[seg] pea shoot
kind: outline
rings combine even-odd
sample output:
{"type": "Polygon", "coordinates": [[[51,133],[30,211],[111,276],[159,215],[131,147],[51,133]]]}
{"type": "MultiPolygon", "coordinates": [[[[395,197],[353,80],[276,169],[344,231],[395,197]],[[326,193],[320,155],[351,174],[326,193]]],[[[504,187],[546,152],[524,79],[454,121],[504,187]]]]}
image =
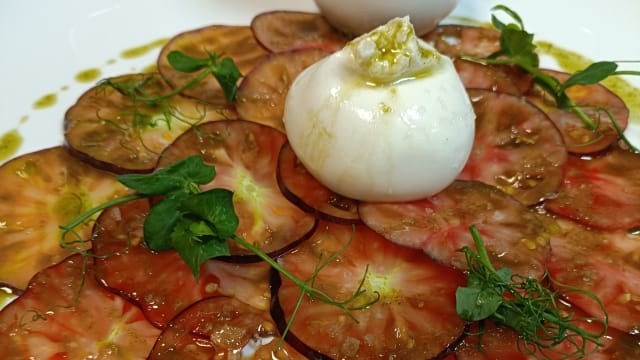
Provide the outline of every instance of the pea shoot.
{"type": "Polygon", "coordinates": [[[179,51],[175,50],[167,53],[167,59],[170,65],[177,71],[187,73],[195,73],[199,71],[191,80],[182,86],[164,94],[157,96],[152,96],[146,93],[144,89],[148,79],[144,79],[134,82],[129,81],[123,82],[107,79],[101,81],[101,84],[112,87],[124,95],[135,101],[151,104],[158,104],[197,85],[209,76],[214,76],[220,85],[224,93],[226,101],[230,103],[235,99],[237,92],[237,84],[242,75],[233,60],[220,54],[211,53],[205,58],[195,58],[179,51]]]}
{"type": "Polygon", "coordinates": [[[480,321],[489,319],[498,325],[509,327],[517,332],[522,343],[521,349],[536,357],[547,358],[547,353],[552,352],[558,355],[554,347],[564,342],[570,345],[573,352],[561,354],[563,358],[581,358],[603,346],[601,339],[606,333],[608,322],[607,312],[601,301],[595,295],[576,289],[566,290],[580,292],[592,298],[602,308],[604,318],[573,318],[571,314],[564,314],[559,307],[562,295],[567,292],[556,291],[544,286],[535,279],[528,278],[515,274],[508,268],[495,269],[492,265],[478,229],[473,225],[470,229],[477,252],[467,246],[462,249],[469,269],[466,286],[458,288],[456,292],[456,310],[462,319],[468,321],[480,321]],[[578,326],[581,321],[601,322],[602,326],[601,331],[591,332],[578,326]]]}
{"type": "MultiPolygon", "coordinates": [[[[486,58],[463,56],[463,59],[483,64],[504,65],[514,65],[522,69],[533,77],[533,81],[546,92],[551,95],[560,109],[571,111],[581,120],[586,128],[592,131],[597,131],[599,127],[599,119],[593,119],[585,112],[583,107],[575,103],[566,94],[567,89],[576,85],[587,85],[596,84],[611,76],[626,75],[640,75],[640,71],[617,70],[620,62],[612,61],[598,61],[573,74],[563,82],[550,75],[543,72],[539,67],[539,56],[536,52],[536,46],[534,42],[534,35],[526,31],[522,20],[516,12],[503,5],[497,5],[491,10],[505,12],[514,22],[507,24],[498,19],[496,15],[492,14],[491,20],[494,27],[501,31],[500,40],[500,50],[486,58]]],[[[638,153],[640,150],[628,140],[613,114],[605,108],[596,106],[595,110],[604,113],[611,119],[612,125],[620,138],[630,150],[638,153]]]]}

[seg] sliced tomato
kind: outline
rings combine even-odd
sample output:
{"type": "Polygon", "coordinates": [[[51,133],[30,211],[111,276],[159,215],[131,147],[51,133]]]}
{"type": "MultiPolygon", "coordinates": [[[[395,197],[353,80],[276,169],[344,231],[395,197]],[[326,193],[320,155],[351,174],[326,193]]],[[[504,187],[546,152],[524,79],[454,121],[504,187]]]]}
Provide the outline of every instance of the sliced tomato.
{"type": "Polygon", "coordinates": [[[302,355],[281,340],[278,330],[268,311],[258,310],[233,298],[217,296],[200,301],[190,306],[173,319],[163,331],[150,354],[149,359],[254,359],[258,360],[267,359],[305,359],[302,355]]]}
{"type": "Polygon", "coordinates": [[[149,208],[146,199],[107,208],[98,219],[92,247],[98,258],[95,265],[97,278],[106,286],[132,300],[141,307],[147,317],[158,327],[163,327],[179,312],[191,304],[206,297],[221,295],[231,296],[258,309],[268,310],[270,298],[269,287],[270,268],[266,263],[236,264],[215,260],[209,261],[202,265],[199,280],[195,279],[189,268],[174,250],[155,253],[147,249],[142,242],[142,231],[144,220],[149,208]]]}
{"type": "Polygon", "coordinates": [[[513,95],[523,95],[531,89],[532,83],[532,77],[527,74],[523,71],[514,66],[502,65],[486,65],[458,58],[454,59],[454,65],[459,76],[465,87],[471,89],[485,89],[513,95]]]}
{"type": "Polygon", "coordinates": [[[569,291],[566,295],[570,302],[581,308],[590,315],[596,317],[603,317],[603,312],[598,303],[584,293],[585,291],[597,296],[608,312],[609,326],[625,332],[634,331],[640,327],[640,261],[637,257],[640,253],[639,236],[630,234],[625,231],[599,231],[582,226],[572,221],[559,219],[559,232],[551,236],[552,255],[548,265],[549,276],[557,282],[560,289],[567,287],[584,291],[569,291]]]}
{"type": "Polygon", "coordinates": [[[348,39],[331,26],[323,16],[317,13],[313,13],[290,11],[273,11],[260,14],[254,17],[251,23],[251,27],[258,42],[268,49],[273,52],[278,52],[292,50],[302,48],[321,48],[330,51],[335,51],[344,47],[348,39]]]}
{"type": "MultiPolygon", "coordinates": [[[[189,56],[200,59],[208,58],[212,54],[217,54],[221,58],[228,57],[232,59],[242,74],[249,72],[261,58],[267,54],[266,50],[257,43],[249,26],[245,26],[212,25],[175,35],[161,50],[157,62],[158,71],[167,82],[174,88],[180,88],[188,83],[198,76],[199,72],[193,73],[177,72],[168,61],[167,56],[171,51],[179,51],[189,56]]],[[[216,78],[208,75],[204,80],[182,92],[185,95],[213,104],[223,105],[227,103],[224,93],[216,78]]]]}
{"type": "Polygon", "coordinates": [[[105,289],[94,280],[91,260],[80,255],[73,255],[60,263],[44,270],[36,275],[29,284],[27,291],[0,312],[0,359],[88,359],[92,358],[109,359],[142,359],[146,358],[160,332],[147,320],[139,309],[127,300],[105,289]]]}
{"type": "Polygon", "coordinates": [[[553,195],[560,186],[563,178],[563,167],[568,155],[560,133],[544,113],[521,97],[487,90],[468,90],[476,115],[476,129],[473,147],[468,160],[459,177],[464,180],[479,180],[497,187],[514,197],[526,205],[533,205],[553,195]]]}
{"type": "Polygon", "coordinates": [[[353,199],[349,199],[330,190],[311,175],[297,158],[288,142],[283,145],[279,157],[277,173],[278,183],[283,193],[286,197],[305,211],[316,214],[321,218],[327,221],[336,222],[346,224],[354,224],[361,223],[357,207],[357,201],[353,199]]]}
{"type": "MultiPolygon", "coordinates": [[[[623,130],[627,127],[629,114],[629,110],[621,98],[601,84],[570,86],[566,91],[567,96],[587,114],[598,127],[595,131],[588,129],[580,118],[571,111],[558,108],[554,100],[539,87],[533,87],[528,99],[545,111],[560,130],[569,151],[578,154],[594,153],[605,149],[610,145],[617,141],[619,137],[610,117],[602,108],[608,109],[613,115],[619,127],[623,130]]],[[[543,69],[543,71],[561,81],[565,81],[570,74],[553,70],[543,69]]]]}
{"type": "MultiPolygon", "coordinates": [[[[87,91],[68,110],[65,115],[64,128],[65,144],[74,154],[98,167],[118,173],[137,172],[149,172],[155,167],[159,154],[178,136],[186,130],[199,123],[236,116],[232,111],[224,107],[207,105],[179,96],[173,96],[156,104],[134,99],[128,94],[124,93],[107,83],[101,83],[87,91]]],[[[137,94],[152,97],[163,96],[172,90],[157,73],[124,75],[108,80],[116,86],[131,89],[138,87],[137,94]]]]}
{"type": "Polygon", "coordinates": [[[300,288],[284,276],[277,297],[286,321],[291,321],[291,333],[308,347],[301,351],[308,354],[310,350],[336,359],[368,359],[381,358],[428,359],[447,351],[447,347],[461,336],[465,325],[455,312],[455,289],[464,284],[464,275],[455,269],[437,263],[421,252],[391,243],[366,227],[324,223],[312,237],[295,251],[281,257],[277,260],[288,271],[339,302],[348,299],[358,290],[360,283],[363,293],[347,305],[351,307],[362,306],[379,296],[378,301],[361,309],[353,310],[348,314],[339,307],[306,297],[301,300],[299,308],[295,311],[300,293],[300,288]],[[326,263],[334,256],[334,260],[326,263]]]}
{"type": "Polygon", "coordinates": [[[640,155],[620,148],[616,146],[610,151],[599,156],[589,157],[572,156],[568,159],[565,177],[556,197],[548,200],[544,203],[545,208],[554,213],[571,218],[587,226],[603,229],[629,229],[640,226],[640,155]]]}
{"type": "MultiPolygon", "coordinates": [[[[201,154],[205,162],[216,167],[216,179],[203,188],[225,188],[234,192],[233,201],[240,223],[236,234],[274,256],[287,251],[312,234],[316,224],[316,218],[300,209],[284,197],[277,186],[276,171],[279,152],[287,137],[276,129],[248,121],[236,120],[211,122],[204,124],[180,137],[163,154],[158,166],[162,167],[195,154],[201,154]]],[[[256,257],[249,251],[241,247],[235,242],[230,242],[229,246],[233,255],[256,257]]]]}
{"type": "Polygon", "coordinates": [[[490,185],[475,181],[464,181],[458,180],[436,195],[417,201],[401,203],[377,203],[361,202],[359,208],[361,218],[365,224],[388,239],[401,245],[422,250],[437,260],[464,270],[468,269],[464,254],[458,250],[465,246],[474,247],[470,231],[470,226],[475,225],[482,236],[492,262],[496,268],[509,267],[515,274],[540,279],[545,274],[545,264],[550,251],[548,235],[544,225],[533,212],[512,197],[490,185]]]}
{"type": "Polygon", "coordinates": [[[326,50],[315,48],[309,48],[271,54],[258,64],[247,74],[238,90],[236,108],[240,118],[271,126],[283,132],[285,131],[282,119],[284,111],[285,99],[292,82],[303,70],[329,54],[326,50]]]}
{"type": "Polygon", "coordinates": [[[430,32],[422,36],[424,40],[430,43],[440,52],[451,57],[457,57],[463,55],[478,57],[487,57],[499,50],[500,50],[500,31],[492,28],[476,26],[454,25],[440,25],[430,32]]]}
{"type": "Polygon", "coordinates": [[[61,247],[62,233],[58,227],[66,224],[76,217],[103,202],[128,193],[127,189],[117,181],[113,174],[99,170],[74,158],[63,147],[55,147],[23,155],[4,163],[0,169],[0,177],[3,183],[0,193],[0,283],[5,283],[24,290],[30,278],[40,270],[52,265],[67,257],[72,253],[68,248],[89,248],[87,241],[92,233],[90,221],[77,227],[65,239],[69,246],[61,247]]]}

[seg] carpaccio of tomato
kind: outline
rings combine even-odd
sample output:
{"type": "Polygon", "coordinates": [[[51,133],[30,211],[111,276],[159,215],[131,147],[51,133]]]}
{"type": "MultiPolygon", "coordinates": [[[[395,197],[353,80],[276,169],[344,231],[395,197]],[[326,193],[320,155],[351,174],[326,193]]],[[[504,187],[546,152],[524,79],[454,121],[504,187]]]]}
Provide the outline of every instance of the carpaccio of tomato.
{"type": "MultiPolygon", "coordinates": [[[[246,26],[214,25],[177,35],[160,53],[157,74],[129,74],[111,80],[121,91],[103,84],[86,92],[65,115],[65,145],[40,151],[6,162],[0,170],[4,186],[0,194],[0,281],[21,295],[0,312],[0,359],[48,358],[170,358],[323,359],[390,358],[527,359],[537,356],[560,357],[567,343],[554,344],[542,354],[518,347],[518,334],[489,322],[466,324],[456,315],[454,292],[464,283],[465,261],[458,249],[473,244],[467,227],[477,225],[495,266],[509,268],[526,277],[541,278],[549,272],[555,290],[578,289],[596,295],[605,306],[610,322],[599,348],[588,348],[596,359],[638,358],[640,318],[638,230],[640,223],[640,156],[620,147],[606,118],[601,132],[584,135],[579,121],[556,107],[523,72],[511,66],[484,66],[460,60],[461,55],[487,56],[499,49],[499,30],[455,25],[440,26],[423,38],[453,59],[478,115],[473,152],[459,179],[438,195],[407,203],[362,203],[331,192],[307,173],[288,145],[280,117],[289,83],[307,66],[349,42],[318,14],[279,11],[261,14],[246,26]],[[112,206],[65,238],[65,249],[55,249],[59,226],[97,203],[128,193],[115,179],[114,173],[149,172],[197,153],[216,168],[217,177],[202,188],[223,187],[234,191],[234,205],[240,220],[238,234],[273,257],[285,269],[352,308],[349,312],[317,300],[302,298],[294,318],[300,288],[284,276],[274,275],[269,265],[230,240],[232,256],[204,262],[197,281],[175,251],[153,252],[144,245],[142,225],[156,198],[112,206]],[[218,85],[211,79],[151,107],[126,98],[124,89],[137,89],[159,94],[187,83],[193,74],[175,72],[164,56],[174,49],[194,57],[207,56],[203,49],[233,57],[243,73],[236,102],[226,103],[218,85]]],[[[629,112],[618,97],[600,85],[576,88],[568,94],[578,104],[610,107],[624,129],[629,112]]],[[[562,298],[564,311],[586,319],[604,315],[592,298],[573,292],[562,298]]],[[[598,330],[598,322],[580,321],[577,325],[598,330]]],[[[560,79],[567,75],[548,71],[560,79]]]]}

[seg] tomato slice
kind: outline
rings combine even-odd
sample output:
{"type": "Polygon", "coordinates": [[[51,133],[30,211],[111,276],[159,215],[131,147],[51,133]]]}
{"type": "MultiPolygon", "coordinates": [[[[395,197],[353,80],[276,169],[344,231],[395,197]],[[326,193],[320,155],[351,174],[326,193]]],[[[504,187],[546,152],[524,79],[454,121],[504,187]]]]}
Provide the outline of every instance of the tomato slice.
{"type": "Polygon", "coordinates": [[[500,49],[500,31],[492,28],[476,26],[456,25],[440,25],[432,31],[422,36],[424,40],[430,43],[440,52],[451,57],[457,57],[464,55],[478,57],[488,57],[500,49]]]}
{"type": "Polygon", "coordinates": [[[441,192],[431,197],[411,202],[399,203],[374,203],[362,202],[359,207],[361,218],[365,224],[388,239],[401,245],[422,250],[437,260],[463,270],[467,269],[466,259],[460,249],[465,246],[474,247],[469,227],[475,224],[482,236],[492,262],[496,268],[506,267],[511,269],[513,273],[532,278],[541,279],[545,272],[545,264],[550,251],[547,232],[544,225],[533,212],[512,197],[492,186],[480,182],[458,180],[441,192]]]}
{"type": "MultiPolygon", "coordinates": [[[[578,154],[594,153],[605,149],[618,140],[619,136],[608,114],[600,109],[605,108],[610,110],[619,126],[623,131],[628,125],[629,110],[621,98],[601,84],[570,86],[566,91],[567,96],[577,105],[582,107],[585,112],[598,126],[596,131],[587,128],[579,117],[570,111],[558,108],[554,100],[537,87],[532,88],[531,94],[528,98],[548,114],[551,119],[560,130],[569,151],[578,154]]],[[[553,70],[543,69],[543,71],[561,81],[565,81],[570,74],[553,70]]]]}
{"type": "Polygon", "coordinates": [[[271,126],[283,132],[285,131],[282,119],[284,111],[285,99],[292,82],[303,70],[329,54],[326,50],[315,48],[302,49],[271,54],[253,68],[246,76],[238,89],[236,107],[240,118],[271,126]]]}
{"type": "Polygon", "coordinates": [[[267,311],[258,310],[233,298],[219,296],[202,300],[190,306],[173,319],[163,331],[150,354],[149,359],[240,359],[303,359],[305,358],[283,341],[281,344],[277,328],[267,311]]]}
{"type": "Polygon", "coordinates": [[[514,66],[504,65],[486,65],[458,58],[454,59],[454,65],[459,76],[465,87],[469,89],[485,89],[513,95],[523,95],[531,89],[532,83],[532,77],[523,71],[514,66]]]}
{"type": "MultiPolygon", "coordinates": [[[[167,82],[174,88],[179,88],[185,85],[198,76],[199,72],[193,73],[177,72],[168,61],[167,56],[171,51],[180,51],[191,57],[202,59],[208,58],[210,54],[216,54],[222,57],[231,57],[240,71],[243,75],[250,71],[261,58],[267,54],[266,50],[258,44],[250,28],[246,26],[213,25],[181,33],[175,36],[161,49],[157,62],[158,71],[167,82]]],[[[184,95],[213,104],[223,105],[227,103],[224,93],[217,80],[212,76],[208,76],[197,85],[182,92],[184,95]]]]}
{"type": "MultiPolygon", "coordinates": [[[[203,188],[225,188],[234,192],[233,201],[235,210],[240,221],[236,234],[274,256],[287,251],[311,235],[316,225],[316,218],[311,214],[306,213],[285,198],[278,188],[276,172],[279,151],[286,140],[286,136],[276,129],[248,121],[238,120],[230,120],[206,123],[186,133],[174,142],[162,155],[158,166],[162,167],[195,154],[201,154],[205,162],[216,167],[216,179],[203,188]]],[[[249,251],[241,247],[235,242],[231,241],[229,245],[232,255],[257,258],[249,251]]]]}
{"type": "Polygon", "coordinates": [[[86,241],[92,235],[90,222],[77,226],[75,234],[70,234],[65,238],[69,245],[61,248],[61,233],[57,226],[63,225],[98,204],[118,196],[125,195],[128,191],[124,186],[118,183],[113,174],[99,170],[73,157],[62,147],[55,147],[23,155],[4,163],[0,169],[0,177],[3,183],[0,193],[0,283],[5,283],[24,290],[30,278],[40,270],[57,263],[72,253],[67,247],[88,248],[86,241]],[[78,237],[83,243],[77,243],[78,237]]]}
{"type": "MultiPolygon", "coordinates": [[[[609,326],[625,332],[636,331],[640,326],[640,262],[637,255],[640,253],[639,236],[630,234],[623,230],[609,231],[599,231],[582,226],[570,220],[558,219],[559,231],[551,237],[552,254],[548,266],[549,273],[561,289],[566,286],[587,291],[597,296],[604,305],[608,314],[609,326]]],[[[570,302],[581,308],[589,314],[596,317],[603,317],[602,309],[593,299],[580,292],[572,291],[566,295],[570,302]]]]}
{"type": "Polygon", "coordinates": [[[254,17],[251,23],[251,27],[258,42],[268,49],[273,52],[278,52],[292,50],[302,48],[322,48],[328,51],[335,51],[341,49],[346,43],[348,39],[341,34],[327,22],[325,18],[319,14],[313,13],[290,11],[273,11],[260,14],[254,17]]]}
{"type": "Polygon", "coordinates": [[[140,306],[149,320],[158,327],[163,327],[179,312],[191,304],[203,298],[220,295],[232,296],[256,308],[265,310],[269,308],[269,286],[270,268],[267,263],[237,264],[215,260],[211,260],[202,265],[199,280],[196,280],[188,267],[175,250],[154,253],[142,244],[144,220],[150,206],[146,199],[107,208],[97,220],[96,229],[93,239],[93,249],[98,257],[95,264],[96,277],[106,286],[130,299],[140,306]]]}
{"type": "MultiPolygon", "coordinates": [[[[64,133],[66,145],[74,154],[98,167],[118,173],[137,172],[150,172],[155,166],[159,155],[177,136],[198,123],[226,118],[233,115],[232,111],[224,107],[206,105],[180,96],[173,96],[156,104],[137,100],[106,83],[100,83],[83,94],[65,114],[64,133]]],[[[172,90],[157,73],[123,75],[109,80],[117,86],[131,89],[137,85],[144,96],[155,97],[168,94],[172,90]]]]}
{"type": "Polygon", "coordinates": [[[545,208],[552,212],[575,220],[587,226],[602,229],[629,229],[640,226],[640,170],[640,155],[620,148],[616,146],[610,151],[600,156],[588,157],[571,156],[567,162],[567,170],[562,184],[556,197],[547,200],[544,204],[545,208]]]}
{"type": "Polygon", "coordinates": [[[554,195],[563,180],[563,166],[567,159],[567,152],[560,133],[546,115],[536,107],[516,96],[484,90],[468,90],[476,115],[476,129],[473,147],[468,160],[458,179],[466,180],[479,180],[497,187],[514,197],[526,205],[532,205],[554,195]]]}
{"type": "Polygon", "coordinates": [[[36,275],[29,284],[27,291],[0,312],[0,359],[70,359],[111,358],[144,359],[152,348],[155,340],[161,331],[150,324],[138,308],[124,298],[110,292],[98,284],[94,278],[90,259],[77,255],[73,255],[58,264],[44,270],[36,275]]]}
{"type": "MultiPolygon", "coordinates": [[[[304,297],[291,324],[291,333],[315,352],[334,358],[345,359],[403,358],[414,359],[432,358],[444,352],[450,344],[455,343],[462,333],[465,325],[455,312],[455,289],[465,283],[464,275],[455,269],[437,263],[421,252],[393,244],[364,226],[352,226],[325,222],[313,236],[295,251],[284,255],[277,260],[282,266],[296,276],[337,300],[344,301],[354,294],[362,281],[364,294],[347,305],[360,306],[374,299],[379,293],[379,300],[363,309],[351,311],[352,318],[340,307],[304,297]],[[326,260],[337,255],[336,259],[323,266],[326,260]],[[316,279],[309,278],[318,270],[316,279]],[[344,253],[339,254],[340,250],[348,245],[344,253]]],[[[284,315],[284,321],[291,319],[301,288],[282,276],[282,283],[276,296],[284,315]]],[[[308,347],[303,353],[309,353],[308,347]]]]}
{"type": "Polygon", "coordinates": [[[361,222],[358,212],[357,201],[353,199],[346,198],[330,190],[311,175],[297,158],[288,142],[283,145],[279,155],[277,174],[278,183],[283,194],[291,201],[307,212],[314,213],[324,220],[346,224],[357,224],[361,222]]]}

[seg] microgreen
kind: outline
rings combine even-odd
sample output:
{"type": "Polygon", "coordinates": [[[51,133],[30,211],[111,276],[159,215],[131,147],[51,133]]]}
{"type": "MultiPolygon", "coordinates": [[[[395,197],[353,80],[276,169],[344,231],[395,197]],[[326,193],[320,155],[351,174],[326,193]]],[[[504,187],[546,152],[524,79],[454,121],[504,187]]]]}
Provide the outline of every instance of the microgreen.
{"type": "Polygon", "coordinates": [[[512,273],[508,268],[495,269],[490,260],[482,238],[477,228],[473,225],[470,229],[477,252],[467,246],[462,249],[469,269],[466,286],[458,288],[456,292],[456,307],[458,315],[465,321],[480,321],[489,319],[498,325],[509,327],[517,332],[521,343],[520,349],[540,358],[546,358],[550,352],[555,356],[560,355],[564,358],[582,358],[603,345],[600,340],[606,333],[608,321],[606,310],[601,301],[594,295],[578,289],[570,289],[563,291],[554,291],[537,280],[512,273]],[[603,311],[604,318],[573,318],[571,314],[566,314],[559,308],[561,297],[569,291],[579,292],[593,299],[603,311]],[[603,328],[597,332],[591,332],[578,326],[579,322],[588,322],[601,322],[603,328]],[[575,351],[568,353],[560,352],[553,347],[564,342],[575,351]]]}
{"type": "MultiPolygon", "coordinates": [[[[175,249],[197,279],[202,264],[210,259],[230,255],[228,241],[233,241],[256,255],[298,286],[301,290],[299,302],[305,297],[336,306],[343,310],[353,319],[352,311],[363,309],[378,301],[379,294],[367,294],[363,287],[367,272],[366,268],[359,288],[345,301],[336,300],[313,285],[320,270],[335,260],[349,246],[350,240],[341,251],[319,263],[315,272],[308,279],[299,279],[261,249],[235,233],[240,222],[233,207],[233,192],[225,189],[217,188],[201,191],[200,186],[211,182],[216,176],[214,167],[204,163],[200,155],[195,155],[149,174],[130,174],[118,176],[117,180],[137,193],[106,202],[88,211],[60,228],[62,232],[61,243],[68,248],[67,235],[73,234],[75,228],[89,220],[99,212],[111,206],[142,198],[151,198],[154,203],[145,219],[143,230],[145,243],[151,250],[160,251],[175,249]]],[[[88,250],[83,250],[84,256],[92,256],[88,250]]]]}
{"type": "MultiPolygon", "coordinates": [[[[517,66],[532,76],[534,82],[551,95],[560,109],[570,111],[580,118],[586,128],[593,131],[597,131],[600,125],[599,119],[593,119],[585,112],[582,106],[578,105],[567,96],[566,90],[572,86],[596,84],[612,76],[625,75],[640,75],[640,71],[624,71],[618,70],[618,61],[602,61],[596,62],[579,71],[572,74],[563,82],[544,72],[539,67],[539,56],[536,52],[536,46],[534,42],[534,35],[526,31],[522,20],[516,12],[503,5],[498,5],[492,8],[493,12],[491,19],[493,26],[501,31],[500,42],[500,50],[486,58],[463,56],[464,59],[484,64],[500,64],[517,66]],[[507,23],[503,22],[496,16],[495,12],[503,12],[514,21],[507,23]]],[[[640,152],[638,148],[631,144],[622,131],[616,119],[610,111],[603,111],[610,117],[613,126],[624,143],[634,152],[640,152]]],[[[602,111],[602,106],[596,108],[602,111]]]]}
{"type": "Polygon", "coordinates": [[[106,79],[101,81],[101,84],[112,87],[124,95],[135,101],[142,102],[149,104],[158,104],[199,84],[209,76],[215,77],[223,91],[227,102],[231,102],[236,98],[238,80],[243,76],[232,59],[227,57],[223,57],[219,54],[209,53],[207,58],[195,58],[179,51],[175,50],[168,53],[167,60],[174,70],[186,73],[198,73],[185,84],[165,94],[157,96],[152,96],[148,94],[144,90],[149,80],[146,78],[136,81],[127,80],[125,81],[118,81],[114,79],[106,79]]]}

